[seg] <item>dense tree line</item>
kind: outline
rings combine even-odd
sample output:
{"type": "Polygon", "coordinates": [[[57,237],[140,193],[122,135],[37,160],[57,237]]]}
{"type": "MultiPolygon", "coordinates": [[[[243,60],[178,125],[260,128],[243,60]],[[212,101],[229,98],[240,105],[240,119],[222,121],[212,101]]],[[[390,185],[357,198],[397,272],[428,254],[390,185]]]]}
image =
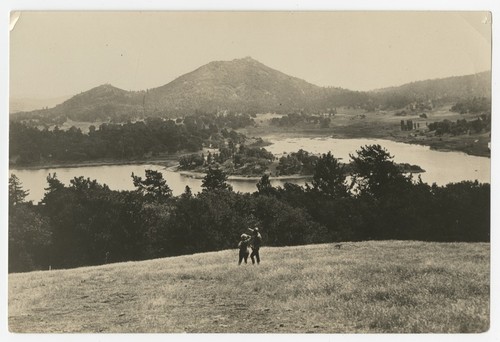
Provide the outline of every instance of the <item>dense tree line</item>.
{"type": "MultiPolygon", "coordinates": [[[[299,149],[299,151],[290,153],[283,156],[279,159],[277,167],[276,166],[277,175],[314,175],[324,160],[313,154],[302,149],[299,149]]],[[[415,173],[426,172],[419,166],[406,163],[397,163],[395,165],[401,173],[415,173]]],[[[339,168],[342,169],[345,175],[350,175],[356,169],[352,162],[349,163],[339,163],[339,168]]]]}
{"type": "Polygon", "coordinates": [[[242,231],[250,226],[259,225],[266,246],[278,246],[374,239],[404,239],[434,241],[490,241],[490,185],[466,181],[444,186],[428,185],[402,173],[388,152],[378,145],[364,147],[351,156],[352,169],[348,179],[343,165],[331,154],[324,154],[316,160],[312,182],[303,186],[288,183],[281,187],[272,187],[268,176],[263,176],[253,194],[235,193],[227,182],[227,176],[219,169],[211,167],[203,181],[202,192],[194,195],[187,186],[184,193],[175,197],[160,172],[147,170],[145,176],[131,175],[136,191],[112,191],[105,185],[80,177],[74,178],[68,186],[62,184],[54,174],[49,176],[45,195],[40,206],[25,202],[26,193],[15,176],[10,176],[9,189],[9,271],[14,272],[53,268],[66,268],[131,260],[138,260],[234,248],[242,231]]]}
{"type": "Polygon", "coordinates": [[[269,166],[275,158],[273,154],[264,148],[248,146],[241,144],[237,145],[233,143],[233,140],[229,140],[228,146],[221,146],[218,153],[208,152],[207,157],[203,154],[191,154],[179,157],[179,167],[183,170],[194,170],[198,172],[206,172],[208,168],[223,168],[225,172],[234,175],[260,175],[267,170],[269,166]]]}
{"type": "Polygon", "coordinates": [[[450,111],[457,112],[461,114],[470,113],[476,114],[481,113],[487,114],[487,115],[491,114],[491,99],[484,97],[472,97],[458,102],[451,107],[450,111]]]}
{"type": "Polygon", "coordinates": [[[429,131],[435,131],[436,135],[450,134],[453,135],[461,135],[465,134],[487,132],[491,131],[491,116],[482,115],[474,120],[459,119],[455,122],[445,119],[445,120],[428,124],[429,131]]]}
{"type": "Polygon", "coordinates": [[[331,109],[330,107],[325,110],[327,111],[326,116],[318,115],[312,115],[307,113],[303,111],[296,113],[290,113],[279,118],[275,118],[271,119],[271,124],[275,126],[284,127],[290,127],[297,126],[302,124],[317,125],[321,128],[328,128],[331,122],[331,117],[335,116],[336,110],[331,109]]]}
{"type": "Polygon", "coordinates": [[[46,129],[42,130],[17,122],[11,122],[10,129],[10,159],[19,165],[23,165],[49,161],[59,162],[96,160],[101,158],[124,159],[158,155],[160,153],[174,153],[180,151],[199,151],[204,143],[217,146],[227,139],[233,139],[237,141],[244,141],[244,137],[233,131],[229,131],[225,128],[220,128],[216,125],[209,125],[199,119],[188,117],[181,123],[177,123],[172,120],[165,120],[157,118],[152,118],[133,123],[119,124],[103,124],[98,128],[91,126],[88,134],[83,133],[80,129],[73,127],[66,131],[60,130],[57,126],[52,130],[46,129]]]}
{"type": "Polygon", "coordinates": [[[317,162],[318,157],[302,149],[298,150],[300,151],[290,153],[281,157],[278,164],[277,169],[277,173],[280,175],[287,175],[298,174],[309,175],[313,174],[314,168],[317,162]]]}

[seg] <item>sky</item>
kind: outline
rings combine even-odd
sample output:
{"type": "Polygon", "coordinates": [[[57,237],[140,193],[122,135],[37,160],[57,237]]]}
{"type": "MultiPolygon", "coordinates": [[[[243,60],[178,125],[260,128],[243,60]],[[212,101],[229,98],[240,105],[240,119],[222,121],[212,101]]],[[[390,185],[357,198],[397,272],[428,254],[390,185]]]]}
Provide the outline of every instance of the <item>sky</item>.
{"type": "MultiPolygon", "coordinates": [[[[488,12],[22,12],[10,34],[10,97],[49,98],[73,95],[105,83],[127,90],[142,90],[160,86],[211,61],[228,60],[250,56],[268,66],[320,86],[333,86],[356,90],[368,90],[397,85],[420,80],[470,74],[491,69],[491,19],[488,12]]],[[[18,18],[13,12],[10,18],[18,18]]]]}

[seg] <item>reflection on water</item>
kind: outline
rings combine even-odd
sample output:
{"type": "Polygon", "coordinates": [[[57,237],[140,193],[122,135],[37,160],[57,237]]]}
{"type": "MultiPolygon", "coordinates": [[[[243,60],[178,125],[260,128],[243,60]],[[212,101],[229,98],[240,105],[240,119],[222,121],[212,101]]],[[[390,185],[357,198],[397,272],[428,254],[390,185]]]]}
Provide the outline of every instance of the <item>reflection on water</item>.
{"type": "MultiPolygon", "coordinates": [[[[477,180],[481,182],[490,182],[490,158],[471,156],[458,152],[444,152],[434,151],[425,146],[404,144],[385,140],[363,139],[304,138],[275,138],[273,144],[265,148],[278,156],[285,152],[288,153],[297,151],[301,149],[314,153],[325,153],[330,151],[338,158],[345,162],[349,162],[349,156],[362,146],[369,144],[379,144],[386,148],[394,157],[395,162],[415,164],[421,166],[426,172],[421,175],[423,181],[429,183],[435,182],[439,185],[466,180],[477,180]]],[[[201,179],[190,178],[157,165],[139,164],[141,165],[132,165],[96,166],[86,167],[43,169],[37,170],[10,170],[19,177],[24,189],[31,191],[26,200],[32,200],[36,203],[41,200],[45,191],[47,174],[56,172],[59,180],[66,184],[74,177],[83,176],[108,185],[113,190],[134,190],[131,176],[132,172],[140,176],[144,176],[144,170],[149,169],[161,171],[176,196],[184,191],[186,184],[195,193],[201,191],[201,179]]],[[[246,192],[253,192],[257,190],[255,185],[258,180],[233,180],[229,181],[235,191],[246,192]]],[[[283,185],[285,181],[272,180],[272,186],[283,185]]],[[[305,180],[292,181],[300,185],[305,185],[305,180]]]]}

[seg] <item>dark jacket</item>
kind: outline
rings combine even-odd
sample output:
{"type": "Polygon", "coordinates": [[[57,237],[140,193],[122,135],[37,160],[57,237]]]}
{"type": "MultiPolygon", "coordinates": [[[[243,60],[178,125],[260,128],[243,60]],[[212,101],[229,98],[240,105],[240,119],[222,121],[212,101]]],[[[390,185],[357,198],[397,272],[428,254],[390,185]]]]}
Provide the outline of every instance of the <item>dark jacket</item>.
{"type": "Polygon", "coordinates": [[[262,241],[262,237],[260,233],[257,233],[257,235],[254,235],[252,240],[252,244],[251,245],[253,249],[259,249],[261,247],[262,241]]]}
{"type": "Polygon", "coordinates": [[[238,246],[241,252],[242,251],[248,251],[248,249],[250,241],[251,240],[247,239],[245,240],[241,240],[238,245],[238,246]]]}

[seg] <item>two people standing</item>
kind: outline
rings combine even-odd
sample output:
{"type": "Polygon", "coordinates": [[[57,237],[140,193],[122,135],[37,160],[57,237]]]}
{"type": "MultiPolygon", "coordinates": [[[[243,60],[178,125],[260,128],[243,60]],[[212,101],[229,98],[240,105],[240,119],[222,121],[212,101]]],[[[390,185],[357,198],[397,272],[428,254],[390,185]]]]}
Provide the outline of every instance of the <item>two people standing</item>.
{"type": "Polygon", "coordinates": [[[258,263],[256,264],[260,264],[260,257],[259,250],[261,246],[262,242],[262,237],[257,226],[253,229],[249,228],[251,232],[251,236],[247,234],[242,234],[240,241],[238,245],[239,249],[239,260],[238,265],[242,265],[241,264],[243,260],[246,264],[249,254],[253,264],[258,263]],[[249,253],[249,246],[252,250],[252,254],[249,253]]]}

